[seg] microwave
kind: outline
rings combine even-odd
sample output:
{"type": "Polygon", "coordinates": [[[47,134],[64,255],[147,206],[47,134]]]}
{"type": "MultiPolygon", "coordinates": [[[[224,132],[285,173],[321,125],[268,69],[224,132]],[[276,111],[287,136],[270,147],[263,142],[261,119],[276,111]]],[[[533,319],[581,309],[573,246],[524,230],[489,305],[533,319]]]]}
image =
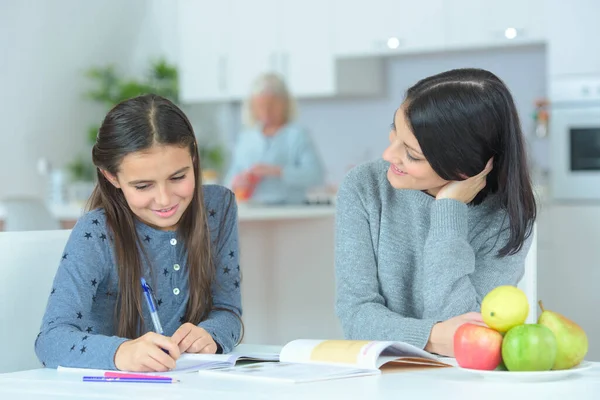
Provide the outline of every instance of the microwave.
{"type": "Polygon", "coordinates": [[[600,200],[600,76],[562,79],[551,82],[550,89],[550,128],[549,133],[550,155],[550,191],[554,200],[600,200]]]}

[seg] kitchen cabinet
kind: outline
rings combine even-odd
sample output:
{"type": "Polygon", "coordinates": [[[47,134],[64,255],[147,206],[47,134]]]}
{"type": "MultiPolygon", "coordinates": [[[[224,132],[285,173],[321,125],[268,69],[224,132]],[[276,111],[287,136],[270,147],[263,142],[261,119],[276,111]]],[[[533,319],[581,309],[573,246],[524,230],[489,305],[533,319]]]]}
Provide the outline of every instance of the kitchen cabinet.
{"type": "Polygon", "coordinates": [[[548,16],[547,20],[549,36],[548,45],[548,75],[552,77],[570,75],[600,74],[600,53],[597,49],[597,43],[600,38],[600,25],[598,21],[600,14],[600,3],[596,0],[576,0],[567,2],[556,0],[549,0],[546,5],[548,16]]]}
{"type": "Polygon", "coordinates": [[[417,2],[406,0],[380,0],[360,1],[352,3],[341,0],[332,0],[334,6],[333,28],[334,52],[337,57],[397,54],[425,51],[440,50],[444,47],[444,0],[424,0],[417,2]]]}
{"type": "Polygon", "coordinates": [[[185,102],[200,101],[222,101],[230,98],[230,84],[228,75],[231,67],[229,60],[231,49],[231,41],[232,37],[230,27],[226,24],[231,6],[231,0],[221,0],[217,2],[209,0],[177,0],[177,19],[176,24],[179,51],[178,56],[181,101],[185,102]]]}
{"type": "Polygon", "coordinates": [[[544,0],[513,0],[493,1],[467,0],[445,0],[444,20],[445,24],[446,48],[451,49],[456,49],[476,47],[505,46],[524,44],[543,43],[546,38],[545,9],[544,0]]]}

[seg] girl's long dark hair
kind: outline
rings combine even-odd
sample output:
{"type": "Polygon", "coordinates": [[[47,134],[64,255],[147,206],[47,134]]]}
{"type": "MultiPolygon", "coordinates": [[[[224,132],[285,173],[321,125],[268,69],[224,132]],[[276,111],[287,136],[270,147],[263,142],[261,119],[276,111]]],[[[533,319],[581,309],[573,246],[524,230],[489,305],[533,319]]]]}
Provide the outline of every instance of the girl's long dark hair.
{"type": "Polygon", "coordinates": [[[491,72],[480,69],[469,68],[452,70],[426,78],[407,90],[404,111],[408,122],[426,158],[436,173],[445,180],[464,180],[461,175],[472,176],[482,171],[490,158],[494,157],[493,168],[487,179],[486,187],[471,201],[473,205],[480,204],[489,194],[496,193],[503,208],[507,211],[510,233],[507,243],[497,252],[501,256],[517,253],[531,233],[536,216],[536,205],[530,178],[524,140],[518,115],[511,93],[503,82],[491,72]]]}
{"type": "Polygon", "coordinates": [[[93,162],[97,168],[97,184],[88,203],[88,209],[102,208],[105,212],[107,223],[112,235],[119,280],[119,292],[115,311],[118,336],[132,338],[139,336],[139,329],[142,318],[142,303],[140,279],[142,274],[143,246],[135,227],[135,217],[129,207],[121,190],[112,185],[100,171],[107,171],[115,177],[123,159],[128,154],[148,149],[155,145],[173,145],[188,149],[193,160],[193,169],[195,177],[195,192],[191,202],[178,223],[177,234],[186,245],[189,276],[189,297],[184,320],[197,324],[208,316],[213,307],[211,289],[215,272],[210,237],[204,204],[199,157],[197,143],[191,124],[183,112],[169,100],[156,95],[149,94],[123,101],[110,110],[100,127],[92,153],[93,162]]]}

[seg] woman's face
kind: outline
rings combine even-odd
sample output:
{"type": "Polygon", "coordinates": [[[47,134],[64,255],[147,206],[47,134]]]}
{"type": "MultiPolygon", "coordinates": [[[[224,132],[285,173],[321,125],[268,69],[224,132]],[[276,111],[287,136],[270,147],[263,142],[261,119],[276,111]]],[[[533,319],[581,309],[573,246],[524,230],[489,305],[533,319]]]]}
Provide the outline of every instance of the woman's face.
{"type": "Polygon", "coordinates": [[[263,93],[254,96],[251,101],[251,106],[254,117],[259,123],[267,127],[277,127],[281,126],[285,123],[286,109],[287,107],[285,98],[269,93],[263,93]]]}
{"type": "Polygon", "coordinates": [[[435,196],[441,187],[449,182],[440,177],[432,168],[424,156],[417,140],[408,125],[406,119],[403,105],[396,112],[389,136],[390,145],[386,149],[383,154],[383,159],[387,161],[391,164],[387,173],[387,179],[394,188],[399,189],[412,189],[426,191],[431,195],[435,196]]]}

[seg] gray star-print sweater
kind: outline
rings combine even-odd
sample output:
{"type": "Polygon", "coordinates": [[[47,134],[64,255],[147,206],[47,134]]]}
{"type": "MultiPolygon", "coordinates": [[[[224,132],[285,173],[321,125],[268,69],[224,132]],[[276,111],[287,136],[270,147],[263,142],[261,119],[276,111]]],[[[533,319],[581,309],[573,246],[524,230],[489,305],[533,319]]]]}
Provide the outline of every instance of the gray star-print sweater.
{"type": "Polygon", "coordinates": [[[348,173],[339,189],[337,201],[335,266],[337,291],[336,308],[345,336],[350,339],[404,341],[424,349],[433,325],[448,318],[472,311],[479,311],[482,298],[492,289],[500,285],[516,285],[524,274],[524,261],[531,244],[531,235],[517,254],[501,258],[497,257],[497,251],[506,244],[508,218],[505,211],[501,209],[496,196],[490,196],[480,205],[471,207],[452,199],[438,200],[418,190],[398,190],[392,187],[386,177],[389,164],[382,160],[358,165],[348,173]]]}
{"type": "MultiPolygon", "coordinates": [[[[118,276],[110,234],[103,210],[98,208],[83,215],[74,227],[67,243],[56,274],[39,334],[35,342],[35,351],[40,361],[47,367],[57,366],[106,369],[115,369],[114,356],[118,347],[127,339],[116,336],[115,309],[118,290],[118,276]]],[[[169,337],[185,322],[184,317],[188,296],[188,274],[185,249],[176,232],[157,230],[138,221],[135,227],[152,264],[144,264],[144,276],[153,289],[164,334],[169,337]]],[[[241,318],[240,271],[238,257],[239,252],[236,203],[232,192],[222,186],[204,185],[205,206],[213,245],[216,274],[213,286],[213,306],[230,310],[241,318]]],[[[208,331],[224,353],[231,351],[241,335],[241,322],[235,315],[227,311],[215,310],[198,325],[208,331]]],[[[142,301],[145,324],[142,328],[142,334],[154,330],[146,301],[142,301]]]]}

